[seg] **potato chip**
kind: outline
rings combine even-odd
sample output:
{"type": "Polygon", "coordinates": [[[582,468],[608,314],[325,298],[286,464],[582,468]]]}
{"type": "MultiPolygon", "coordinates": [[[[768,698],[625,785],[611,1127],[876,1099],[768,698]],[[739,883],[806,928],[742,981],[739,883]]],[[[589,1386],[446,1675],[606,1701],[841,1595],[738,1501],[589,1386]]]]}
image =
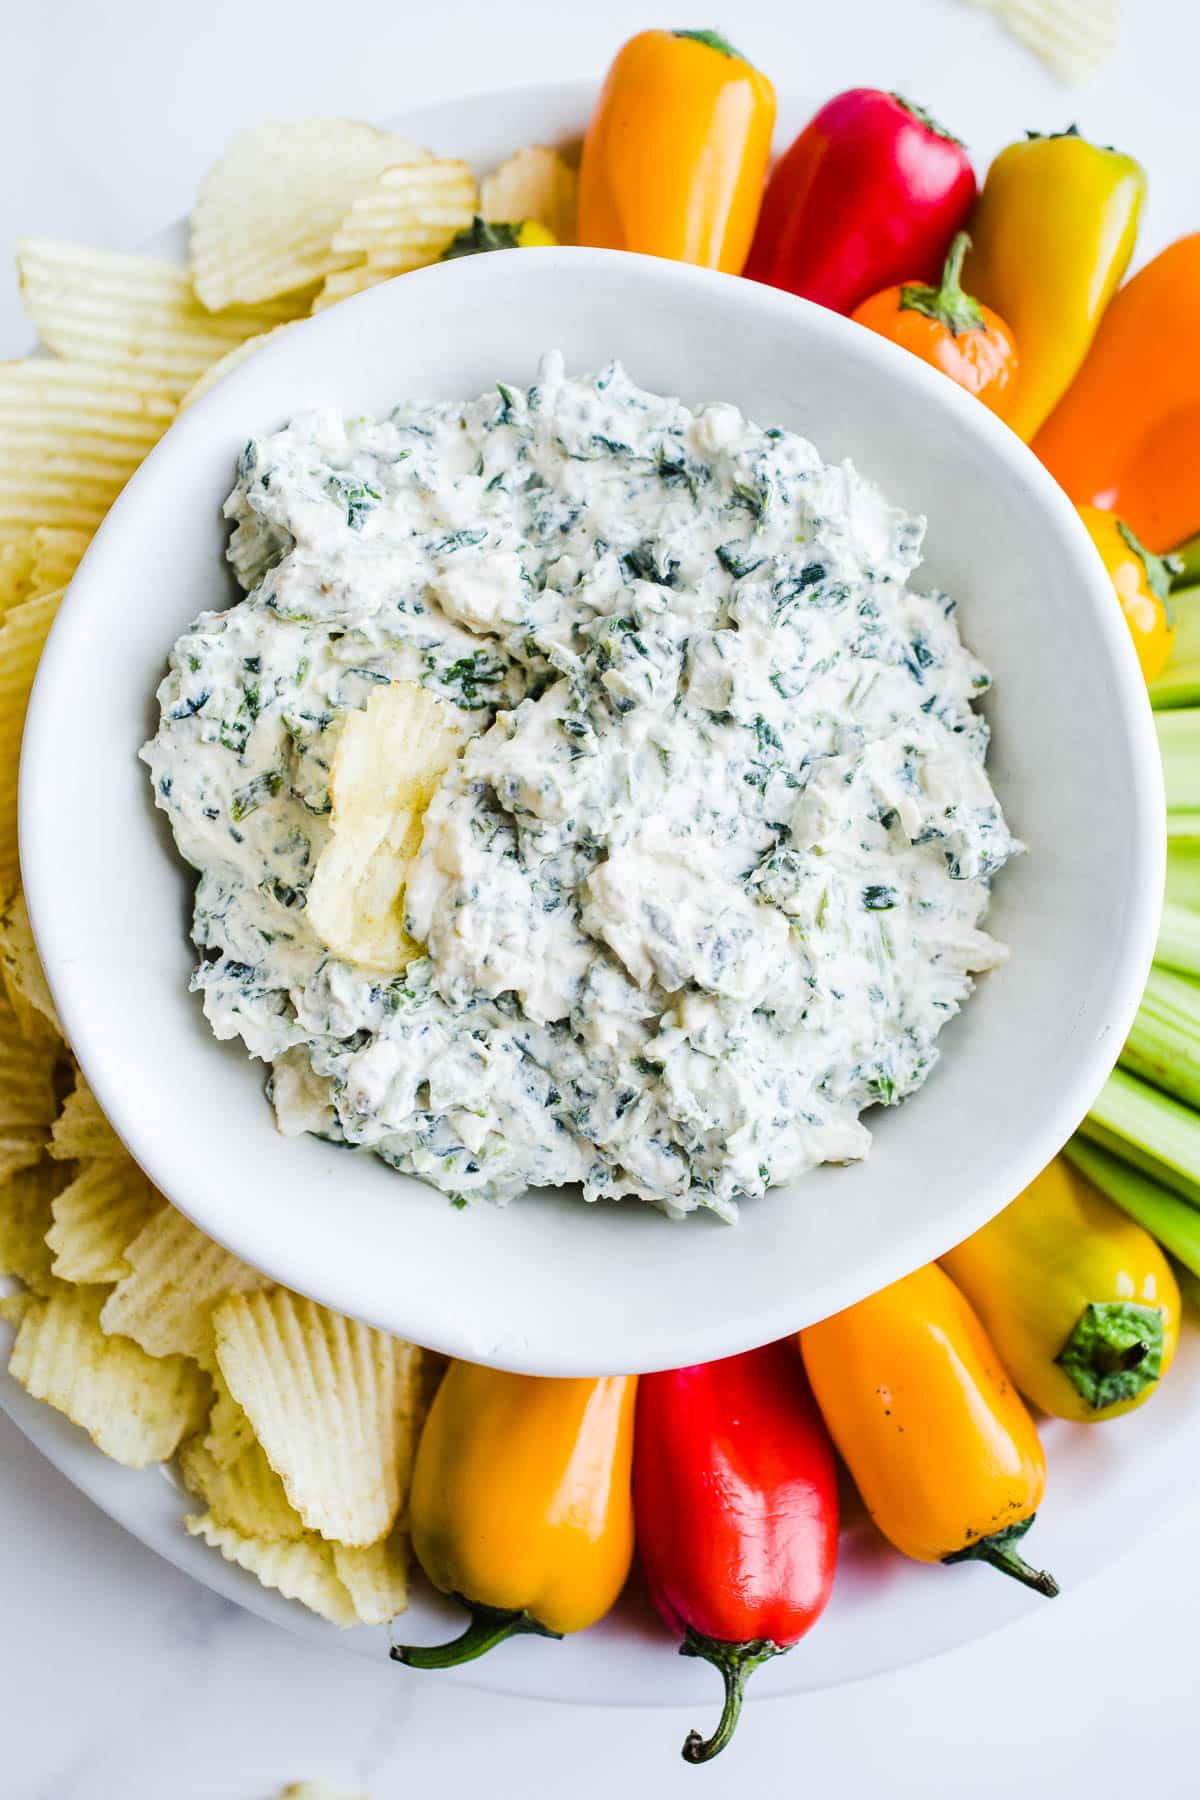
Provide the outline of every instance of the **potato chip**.
{"type": "Polygon", "coordinates": [[[22,1288],[0,1296],[0,1320],[14,1329],[18,1329],[30,1308],[38,1302],[39,1296],[31,1290],[22,1288]]]}
{"type": "Polygon", "coordinates": [[[14,1174],[36,1165],[42,1159],[46,1146],[46,1132],[42,1130],[16,1128],[6,1131],[0,1128],[0,1184],[9,1180],[14,1174]]]}
{"type": "Polygon", "coordinates": [[[125,484],[171,423],[176,410],[174,396],[137,372],[45,358],[0,364],[0,527],[48,525],[88,532],[97,526],[125,484]]]}
{"type": "Polygon", "coordinates": [[[53,1126],[49,1148],[50,1155],[58,1160],[81,1160],[100,1157],[125,1158],[128,1154],[108,1122],[81,1072],[76,1068],[74,1086],[53,1126]]]}
{"type": "Polygon", "coordinates": [[[0,618],[12,607],[27,599],[33,591],[32,574],[34,559],[34,542],[32,530],[7,531],[0,538],[0,618]]]}
{"type": "Polygon", "coordinates": [[[212,1358],[211,1317],[214,1306],[226,1296],[270,1286],[269,1279],[249,1267],[195,1227],[182,1213],[165,1203],[123,1253],[131,1271],[117,1285],[106,1303],[101,1321],[105,1331],[126,1335],[152,1356],[164,1357],[180,1352],[207,1364],[212,1358]]]}
{"type": "Polygon", "coordinates": [[[423,814],[446,769],[454,761],[473,726],[457,709],[409,683],[374,688],[365,710],[350,713],[342,729],[331,774],[332,834],[319,858],[307,896],[307,919],[322,941],[337,954],[363,966],[388,971],[400,970],[420,952],[403,927],[403,901],[407,874],[420,847],[423,814]]]}
{"type": "Polygon", "coordinates": [[[239,1295],[220,1304],[213,1317],[218,1365],[226,1383],[248,1417],[273,1469],[281,1476],[290,1501],[309,1528],[351,1547],[371,1545],[385,1536],[395,1522],[406,1487],[412,1452],[419,1354],[414,1346],[278,1288],[272,1294],[239,1295]]]}
{"type": "Polygon", "coordinates": [[[210,366],[249,339],[308,312],[312,296],[301,294],[253,308],[238,307],[214,314],[198,301],[186,270],[160,258],[94,250],[56,241],[24,239],[17,243],[18,270],[25,305],[44,345],[61,356],[138,371],[177,398],[187,393],[210,366]]]}
{"type": "MultiPolygon", "coordinates": [[[[209,367],[184,395],[179,403],[179,412],[183,412],[214,387],[226,375],[247,360],[268,339],[287,329],[287,324],[280,324],[237,345],[209,367]]],[[[306,309],[313,304],[306,294],[306,309]]]]}
{"type": "Polygon", "coordinates": [[[312,305],[312,313],[316,313],[379,284],[383,280],[391,278],[391,272],[383,274],[373,269],[364,259],[351,267],[329,274],[312,305]]]}
{"type": "Polygon", "coordinates": [[[484,178],[481,185],[481,213],[488,222],[536,221],[549,229],[560,243],[569,244],[575,241],[578,173],[557,150],[541,145],[521,148],[484,178]]]}
{"type": "Polygon", "coordinates": [[[427,153],[395,134],[364,124],[334,118],[268,123],[242,133],[203,180],[190,223],[190,269],[195,292],[205,308],[218,312],[238,304],[253,305],[301,290],[355,259],[330,247],[335,233],[356,199],[386,167],[422,160],[427,153]]]}
{"type": "Polygon", "coordinates": [[[185,1519],[186,1530],[220,1551],[224,1558],[253,1574],[263,1585],[301,1603],[339,1627],[349,1627],[358,1621],[348,1592],[336,1574],[332,1547],[312,1532],[297,1540],[266,1542],[240,1534],[219,1522],[210,1514],[185,1519]]]}
{"type": "Polygon", "coordinates": [[[214,1359],[214,1366],[211,1372],[214,1388],[214,1401],[204,1441],[207,1450],[219,1468],[228,1469],[256,1440],[248,1418],[228,1388],[214,1359]]]}
{"type": "Polygon", "coordinates": [[[207,1438],[197,1437],[184,1446],[179,1457],[180,1472],[187,1487],[205,1505],[217,1523],[242,1535],[265,1542],[295,1540],[305,1536],[305,1525],[288,1501],[281,1481],[271,1468],[260,1446],[253,1439],[232,1462],[223,1463],[214,1455],[207,1438]]]}
{"type": "Polygon", "coordinates": [[[29,585],[30,597],[36,597],[65,587],[73,576],[91,539],[90,531],[43,525],[33,530],[33,563],[29,585]]]}
{"type": "Polygon", "coordinates": [[[36,1033],[40,1024],[47,1023],[58,1038],[63,1036],[46,979],[37,952],[23,893],[19,889],[0,902],[0,975],[20,1029],[27,1036],[36,1033]]]}
{"type": "Polygon", "coordinates": [[[334,1565],[338,1576],[349,1593],[358,1618],[363,1624],[384,1625],[408,1608],[409,1535],[406,1528],[397,1527],[382,1541],[372,1546],[353,1548],[338,1544],[333,1545],[334,1565]]]}
{"type": "Polygon", "coordinates": [[[133,1469],[170,1459],[182,1441],[201,1425],[211,1400],[211,1386],[205,1373],[185,1357],[152,1358],[126,1338],[107,1336],[99,1325],[104,1291],[94,1287],[64,1287],[28,1309],[19,1329],[8,1371],[34,1398],[46,1401],[83,1428],[106,1455],[133,1469]]]}
{"type": "Polygon", "coordinates": [[[56,1033],[36,1014],[27,1032],[22,1030],[6,991],[0,986],[0,1133],[16,1129],[38,1131],[42,1144],[46,1142],[47,1130],[59,1109],[53,1078],[62,1052],[56,1033]]]}
{"type": "MultiPolygon", "coordinates": [[[[19,878],[17,834],[17,777],[26,710],[38,662],[62,596],[60,591],[13,606],[0,623],[0,834],[0,889],[11,892],[19,878]]],[[[3,460],[3,420],[0,414],[0,464],[3,460]]]]}
{"type": "Polygon", "coordinates": [[[38,1294],[48,1295],[57,1287],[52,1274],[53,1253],[45,1240],[52,1223],[52,1201],[61,1178],[60,1173],[43,1161],[16,1174],[0,1187],[0,1275],[17,1277],[38,1294]]]}
{"type": "Polygon", "coordinates": [[[281,1790],[277,1800],[370,1800],[370,1796],[363,1790],[349,1790],[320,1781],[302,1781],[290,1783],[281,1790]]]}
{"type": "Polygon", "coordinates": [[[464,161],[429,160],[387,168],[349,209],[334,238],[334,250],[346,253],[344,268],[349,264],[349,277],[344,281],[331,274],[313,305],[314,312],[345,296],[352,276],[354,292],[388,278],[436,262],[458,232],[469,228],[479,205],[474,175],[464,161]]]}
{"type": "Polygon", "coordinates": [[[62,1280],[79,1283],[114,1283],[131,1273],[124,1251],[163,1204],[161,1197],[131,1158],[125,1155],[87,1159],[75,1179],[54,1197],[53,1222],[46,1239],[54,1256],[53,1273],[62,1280]]]}
{"type": "Polygon", "coordinates": [[[996,14],[1016,36],[1038,55],[1063,82],[1078,81],[1095,72],[1116,48],[1119,24],[1119,0],[968,0],[971,4],[996,14]]]}

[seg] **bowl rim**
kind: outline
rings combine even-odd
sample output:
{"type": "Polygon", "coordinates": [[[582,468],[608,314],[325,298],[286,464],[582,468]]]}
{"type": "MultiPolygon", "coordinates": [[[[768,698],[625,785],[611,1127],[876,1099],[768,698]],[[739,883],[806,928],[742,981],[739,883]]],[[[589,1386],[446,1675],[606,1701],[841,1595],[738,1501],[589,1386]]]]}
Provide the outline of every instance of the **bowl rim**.
{"type": "MultiPolygon", "coordinates": [[[[836,350],[853,343],[856,360],[918,395],[924,408],[952,414],[1016,474],[1075,550],[1079,581],[1091,591],[1091,614],[1103,644],[1122,732],[1133,747],[1129,811],[1137,826],[1130,848],[1125,936],[1119,965],[1114,965],[1106,1030],[1079,1048],[1072,1070],[1041,1130],[1012,1153],[1004,1198],[996,1202],[994,1177],[972,1185],[987,1198],[903,1239],[904,1251],[874,1249],[855,1297],[874,1291],[936,1256],[990,1218],[1048,1162],[1083,1118],[1114,1064],[1141,998],[1157,934],[1165,867],[1165,802],[1153,719],[1132,642],[1076,509],[1025,444],[972,396],[904,350],[819,306],[750,280],[660,259],[591,248],[561,246],[497,252],[433,266],[377,286],[278,335],[181,415],[120,493],[87,550],[48,637],[31,694],[22,747],[19,795],[20,855],[31,923],[56,1006],[83,1073],[121,1139],[158,1188],[203,1231],[283,1284],[393,1331],[399,1327],[357,1303],[343,1271],[330,1272],[306,1249],[303,1231],[265,1245],[252,1208],[214,1229],[199,1193],[159,1135],[145,1129],[122,1072],[111,1068],[71,980],[71,956],[58,907],[58,847],[52,827],[53,694],[71,671],[74,638],[87,610],[110,588],[103,568],[124,533],[135,530],[142,494],[156,485],[165,463],[185,465],[191,441],[219,411],[236,420],[240,398],[277,361],[293,358],[298,337],[315,346],[370,310],[398,308],[435,284],[487,283],[518,255],[527,281],[569,276],[571,283],[586,281],[591,267],[620,272],[636,305],[638,290],[734,292],[748,319],[759,317],[772,329],[807,330],[836,350]]],[[[628,1367],[647,1369],[730,1354],[795,1329],[783,1295],[774,1306],[757,1305],[752,1323],[734,1308],[722,1321],[678,1322],[669,1334],[639,1318],[628,1367]]],[[[417,1303],[407,1296],[405,1333],[435,1349],[485,1362],[490,1359],[434,1295],[417,1303]]],[[[520,1345],[508,1343],[495,1361],[549,1376],[595,1374],[594,1358],[570,1343],[524,1356],[520,1345]]],[[[821,1301],[824,1316],[851,1302],[834,1284],[821,1301]]]]}

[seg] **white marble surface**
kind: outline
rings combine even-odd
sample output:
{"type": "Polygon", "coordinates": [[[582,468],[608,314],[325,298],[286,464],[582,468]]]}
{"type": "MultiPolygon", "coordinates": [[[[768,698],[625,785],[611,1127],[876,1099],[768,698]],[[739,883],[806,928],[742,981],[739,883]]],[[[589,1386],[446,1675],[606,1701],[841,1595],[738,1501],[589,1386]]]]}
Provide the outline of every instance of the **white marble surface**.
{"type": "MultiPolygon", "coordinates": [[[[92,1509],[0,1415],[1,1800],[265,1800],[283,1781],[308,1776],[369,1788],[377,1800],[487,1792],[495,1800],[568,1791],[582,1800],[612,1793],[843,1794],[850,1800],[1103,1797],[1147,1787],[1161,1800],[1197,1793],[1193,1605],[1200,1613],[1199,1500],[1164,1493],[1159,1519],[1129,1521],[1133,1551],[1115,1543],[1112,1571],[1011,1630],[934,1663],[815,1697],[750,1705],[738,1746],[706,1771],[686,1770],[676,1752],[690,1715],[649,1710],[618,1712],[497,1700],[302,1644],[234,1609],[160,1562],[92,1509]]],[[[0,118],[0,243],[31,230],[132,247],[186,209],[197,176],[233,129],[269,114],[325,111],[380,118],[417,99],[597,72],[621,38],[648,21],[644,3],[610,0],[589,9],[552,0],[359,1],[339,8],[313,0],[213,0],[203,9],[162,0],[0,0],[0,51],[8,78],[0,118]]],[[[1142,244],[1149,250],[1200,221],[1192,90],[1200,47],[1197,0],[1128,0],[1120,57],[1089,86],[1068,94],[986,19],[948,0],[843,0],[823,12],[788,0],[740,0],[722,22],[781,85],[820,96],[856,82],[896,87],[931,105],[984,155],[1025,125],[1052,127],[1075,117],[1093,135],[1134,149],[1150,167],[1153,196],[1142,244]]],[[[27,343],[14,283],[0,270],[0,354],[18,353],[27,343]]]]}

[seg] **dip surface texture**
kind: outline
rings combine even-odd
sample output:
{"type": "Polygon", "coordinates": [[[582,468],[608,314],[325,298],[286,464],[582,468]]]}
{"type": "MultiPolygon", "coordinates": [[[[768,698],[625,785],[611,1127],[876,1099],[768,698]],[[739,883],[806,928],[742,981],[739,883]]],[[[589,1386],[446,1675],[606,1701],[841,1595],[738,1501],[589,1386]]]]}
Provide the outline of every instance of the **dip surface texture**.
{"type": "Polygon", "coordinates": [[[403,405],[383,421],[310,413],[246,445],[226,512],[235,525],[228,556],[247,597],[197,621],[177,643],[161,690],[162,726],[144,754],[182,855],[199,871],[193,934],[202,959],[194,978],[212,1028],[269,1063],[279,1125],[366,1147],[457,1197],[507,1199],[529,1186],[580,1183],[587,1199],[639,1196],[677,1214],[703,1206],[731,1219],[740,1201],[820,1164],[863,1157],[871,1139],[859,1113],[913,1093],[937,1060],[936,1035],[1004,950],[981,930],[992,877],[1016,848],[986,774],[987,724],[973,709],[989,678],[959,639],[950,598],[910,590],[924,523],[894,509],[848,465],[828,467],[802,437],[749,423],[729,404],[689,409],[636,388],[617,365],[577,381],[550,355],[529,390],[499,389],[465,405],[403,405]],[[363,969],[329,954],[306,920],[306,890],[329,833],[330,773],[341,725],[380,682],[416,682],[468,712],[479,731],[433,797],[405,901],[408,928],[428,952],[402,972],[363,969]]]}

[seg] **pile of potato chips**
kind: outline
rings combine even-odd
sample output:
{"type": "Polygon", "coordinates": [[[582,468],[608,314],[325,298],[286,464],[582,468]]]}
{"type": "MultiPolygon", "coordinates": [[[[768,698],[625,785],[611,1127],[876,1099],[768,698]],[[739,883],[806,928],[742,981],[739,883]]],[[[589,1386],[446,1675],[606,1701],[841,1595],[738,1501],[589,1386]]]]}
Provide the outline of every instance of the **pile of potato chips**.
{"type": "MultiPolygon", "coordinates": [[[[438,1369],[428,1353],[278,1287],[200,1233],[153,1188],[113,1133],[68,1051],[39,962],[19,885],[15,779],[26,706],[40,654],[69,579],[110,504],[176,415],[277,329],[377,282],[435,261],[476,215],[495,221],[537,220],[564,242],[572,240],[576,177],[567,159],[544,146],[522,150],[477,185],[472,170],[362,123],[308,120],[247,131],[204,180],[191,223],[190,266],[30,239],[17,248],[22,290],[47,355],[0,366],[0,764],[9,774],[0,788],[0,1274],[22,1284],[0,1300],[0,1313],[16,1330],[8,1371],[31,1395],[61,1410],[108,1455],[133,1469],[173,1460],[197,1507],[185,1527],[261,1580],[340,1625],[387,1622],[407,1604],[407,1487],[418,1429],[438,1369]]],[[[401,852],[405,819],[361,820],[348,804],[338,834],[348,894],[391,878],[379,845],[401,852]]],[[[353,928],[333,881],[326,908],[331,938],[353,928]]],[[[448,718],[435,751],[446,762],[461,738],[448,718]]],[[[380,716],[375,730],[415,729],[380,716]]]]}

